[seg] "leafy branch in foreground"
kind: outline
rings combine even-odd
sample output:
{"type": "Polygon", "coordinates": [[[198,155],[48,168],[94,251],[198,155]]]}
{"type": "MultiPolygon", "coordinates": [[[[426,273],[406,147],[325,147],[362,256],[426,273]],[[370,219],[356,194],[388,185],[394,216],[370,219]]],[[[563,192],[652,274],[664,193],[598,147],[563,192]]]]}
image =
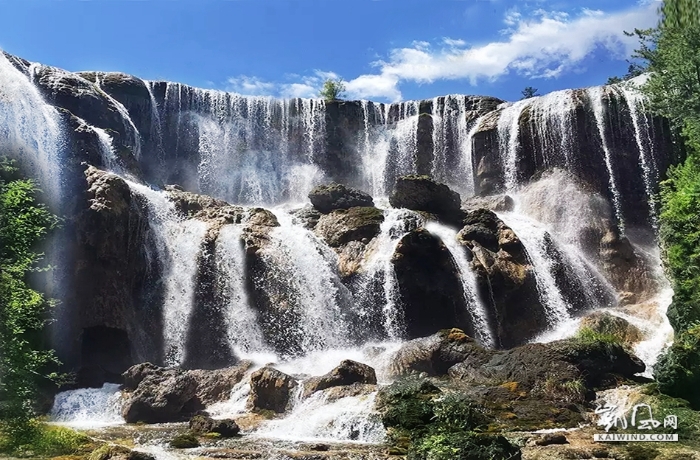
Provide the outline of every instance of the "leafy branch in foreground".
{"type": "Polygon", "coordinates": [[[32,419],[35,414],[33,407],[41,384],[59,376],[48,373],[49,368],[59,363],[54,354],[43,346],[43,334],[47,319],[47,311],[54,304],[29,286],[27,279],[31,273],[41,270],[43,255],[35,250],[53,228],[57,227],[58,219],[36,200],[39,190],[33,181],[19,178],[12,162],[0,158],[0,436],[6,449],[28,443],[37,436],[38,426],[32,419]]]}

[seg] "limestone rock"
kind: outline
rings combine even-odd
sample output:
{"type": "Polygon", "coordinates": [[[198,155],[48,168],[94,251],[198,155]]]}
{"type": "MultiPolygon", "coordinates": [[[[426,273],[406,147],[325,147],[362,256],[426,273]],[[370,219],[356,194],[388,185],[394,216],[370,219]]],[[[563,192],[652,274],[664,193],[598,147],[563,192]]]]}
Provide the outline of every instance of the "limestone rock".
{"type": "Polygon", "coordinates": [[[289,408],[297,383],[294,378],[275,369],[270,367],[265,367],[253,373],[250,378],[251,384],[251,389],[247,404],[248,408],[252,410],[269,410],[278,413],[283,413],[289,408]]]}
{"type": "Polygon", "coordinates": [[[447,218],[447,220],[454,220],[458,219],[460,212],[461,201],[458,193],[451,190],[446,185],[438,183],[427,176],[409,175],[398,178],[389,200],[392,207],[397,208],[405,208],[418,211],[423,211],[447,218]]]}
{"type": "Polygon", "coordinates": [[[127,423],[143,422],[148,423],[163,423],[181,420],[183,416],[183,410],[188,403],[195,398],[197,390],[197,380],[186,372],[178,369],[159,369],[158,371],[149,373],[141,380],[136,389],[127,398],[122,408],[122,415],[127,423]]]}
{"type": "Polygon", "coordinates": [[[241,430],[234,420],[229,419],[215,420],[210,417],[203,415],[196,415],[189,420],[189,429],[194,433],[203,435],[209,433],[217,433],[226,438],[236,436],[241,430]]]}
{"type": "Polygon", "coordinates": [[[315,232],[325,240],[332,247],[338,247],[352,241],[362,241],[367,242],[379,234],[381,223],[385,220],[382,211],[373,207],[353,207],[346,210],[334,210],[327,214],[321,216],[316,227],[315,232]]]}
{"type": "Polygon", "coordinates": [[[352,385],[357,383],[362,384],[376,384],[377,380],[375,372],[373,368],[364,364],[350,360],[343,360],[339,366],[328,373],[322,376],[311,378],[303,382],[304,391],[303,396],[306,397],[317,391],[324,390],[332,387],[352,385]]]}
{"type": "Polygon", "coordinates": [[[416,373],[424,373],[430,376],[437,376],[446,375],[451,367],[468,359],[484,361],[493,353],[481,347],[461,330],[456,328],[443,330],[428,337],[414,339],[402,345],[392,358],[389,370],[390,375],[398,376],[416,373]]]}
{"type": "Polygon", "coordinates": [[[317,186],[309,193],[309,198],[313,206],[322,213],[329,213],[334,210],[347,209],[354,207],[372,207],[374,204],[372,197],[366,193],[355,189],[349,188],[341,184],[331,183],[332,184],[317,186]]]}
{"type": "Polygon", "coordinates": [[[479,209],[485,209],[496,212],[506,212],[514,210],[514,201],[509,195],[501,194],[502,195],[480,196],[473,196],[462,201],[462,207],[468,211],[479,209]]]}

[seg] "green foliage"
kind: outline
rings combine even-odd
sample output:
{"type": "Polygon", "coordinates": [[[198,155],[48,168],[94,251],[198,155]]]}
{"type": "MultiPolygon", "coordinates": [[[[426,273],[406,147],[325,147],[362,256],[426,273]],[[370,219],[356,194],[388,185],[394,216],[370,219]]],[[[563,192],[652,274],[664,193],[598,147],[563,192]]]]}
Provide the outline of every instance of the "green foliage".
{"type": "Polygon", "coordinates": [[[609,77],[606,83],[606,85],[618,84],[631,79],[640,75],[644,73],[646,69],[643,65],[629,61],[629,65],[627,73],[624,76],[620,77],[617,76],[609,77]]]}
{"type": "Polygon", "coordinates": [[[700,326],[694,326],[678,335],[672,347],[660,357],[659,361],[655,367],[655,375],[659,389],[665,393],[687,399],[694,408],[700,409],[700,394],[697,390],[700,386],[700,326]]]}
{"type": "Polygon", "coordinates": [[[518,458],[519,449],[514,446],[503,437],[469,432],[439,432],[425,437],[410,450],[408,456],[409,460],[506,460],[518,458]]]}
{"type": "Polygon", "coordinates": [[[649,446],[645,446],[637,444],[634,444],[626,446],[626,460],[653,460],[659,456],[661,452],[657,449],[651,448],[649,446]]]}
{"type": "Polygon", "coordinates": [[[620,345],[622,341],[616,334],[601,332],[595,330],[589,327],[582,327],[577,333],[574,338],[574,340],[584,345],[606,344],[607,345],[620,345]]]}
{"type": "Polygon", "coordinates": [[[378,407],[382,413],[383,424],[388,428],[396,452],[407,450],[408,458],[414,460],[503,460],[513,458],[520,451],[503,437],[477,433],[475,431],[486,427],[488,421],[484,409],[474,404],[467,396],[457,393],[444,394],[428,380],[410,377],[395,382],[381,391],[378,400],[378,407]]]}
{"type": "Polygon", "coordinates": [[[323,87],[320,92],[320,97],[327,101],[334,101],[339,100],[345,96],[345,92],[346,88],[343,80],[339,78],[340,79],[327,79],[324,83],[323,87]]]}
{"type": "Polygon", "coordinates": [[[535,88],[530,86],[528,86],[521,91],[522,97],[521,99],[526,99],[538,96],[540,96],[540,94],[536,91],[539,91],[535,88]]]}
{"type": "Polygon", "coordinates": [[[50,230],[56,226],[57,220],[45,207],[37,202],[38,189],[33,181],[18,178],[16,169],[8,160],[0,160],[0,377],[0,435],[4,436],[5,441],[19,445],[35,437],[37,428],[33,425],[32,401],[36,398],[39,383],[49,378],[56,378],[55,374],[47,375],[48,366],[57,362],[53,353],[42,349],[41,334],[46,323],[46,313],[51,303],[40,294],[29,287],[27,281],[28,274],[39,269],[42,255],[34,250],[50,230]]]}
{"type": "Polygon", "coordinates": [[[55,426],[50,426],[32,419],[30,422],[21,427],[23,432],[17,433],[12,433],[4,429],[0,435],[0,453],[5,453],[17,456],[24,456],[28,455],[52,457],[54,456],[74,454],[84,450],[90,444],[91,439],[84,435],[67,428],[55,426]]]}

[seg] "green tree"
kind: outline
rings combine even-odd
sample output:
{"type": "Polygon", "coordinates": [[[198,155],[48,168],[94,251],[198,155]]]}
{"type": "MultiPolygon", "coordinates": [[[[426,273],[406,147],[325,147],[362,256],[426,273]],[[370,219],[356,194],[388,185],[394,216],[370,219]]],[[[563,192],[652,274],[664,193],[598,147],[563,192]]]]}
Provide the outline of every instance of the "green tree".
{"type": "Polygon", "coordinates": [[[655,374],[661,391],[671,395],[688,399],[695,408],[700,408],[700,398],[697,394],[697,386],[700,381],[700,326],[700,231],[700,52],[700,21],[698,17],[699,0],[665,0],[659,9],[660,19],[658,28],[633,31],[640,41],[640,46],[633,56],[647,64],[650,77],[642,89],[649,99],[649,107],[656,114],[667,118],[673,131],[678,154],[685,159],[667,172],[668,179],[661,184],[660,236],[665,267],[673,284],[675,297],[667,315],[676,332],[675,343],[659,360],[655,368],[655,374]]]}
{"type": "Polygon", "coordinates": [[[53,304],[28,285],[27,278],[30,273],[41,269],[42,254],[36,251],[36,247],[57,224],[58,220],[37,199],[38,189],[33,181],[19,178],[15,167],[9,161],[0,159],[0,438],[4,438],[5,448],[28,443],[36,434],[37,424],[33,422],[33,404],[36,400],[39,385],[46,379],[58,377],[54,374],[48,374],[49,366],[58,363],[53,353],[44,349],[42,337],[47,318],[47,310],[53,304]]]}
{"type": "Polygon", "coordinates": [[[528,86],[521,91],[521,93],[523,97],[520,99],[526,99],[538,96],[540,96],[537,89],[531,86],[528,86]]]}
{"type": "Polygon", "coordinates": [[[342,79],[338,78],[339,79],[327,79],[324,83],[323,87],[320,92],[320,97],[327,101],[334,101],[339,100],[345,97],[345,92],[346,88],[344,83],[342,79]]]}

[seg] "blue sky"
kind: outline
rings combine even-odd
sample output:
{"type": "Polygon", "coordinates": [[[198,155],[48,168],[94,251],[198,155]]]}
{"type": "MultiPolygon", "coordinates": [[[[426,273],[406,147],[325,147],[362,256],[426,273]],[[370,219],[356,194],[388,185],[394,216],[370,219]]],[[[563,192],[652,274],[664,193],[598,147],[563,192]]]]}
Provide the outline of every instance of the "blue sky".
{"type": "Polygon", "coordinates": [[[82,70],[122,71],[147,79],[164,79],[207,88],[286,97],[316,95],[323,80],[332,75],[345,79],[349,97],[385,101],[427,98],[452,93],[493,95],[508,100],[518,99],[524,86],[534,86],[542,93],[560,89],[601,84],[610,76],[626,72],[626,60],[636,43],[625,36],[621,31],[655,25],[657,1],[599,0],[584,1],[550,0],[419,0],[248,0],[112,1],[0,0],[0,48],[30,60],[75,71],[82,70]]]}

